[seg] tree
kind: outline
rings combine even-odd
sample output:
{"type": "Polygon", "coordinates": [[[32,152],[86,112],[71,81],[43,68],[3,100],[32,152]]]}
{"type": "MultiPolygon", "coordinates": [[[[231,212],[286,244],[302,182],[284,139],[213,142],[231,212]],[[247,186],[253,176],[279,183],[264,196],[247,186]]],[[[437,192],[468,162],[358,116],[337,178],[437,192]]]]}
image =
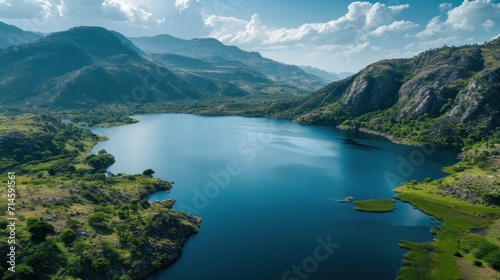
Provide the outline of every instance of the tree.
{"type": "Polygon", "coordinates": [[[55,234],[55,228],[50,224],[44,221],[37,221],[37,222],[28,227],[28,231],[31,235],[31,240],[35,243],[39,243],[44,242],[48,234],[55,234]]]}
{"type": "Polygon", "coordinates": [[[92,157],[87,157],[86,163],[93,167],[95,171],[96,170],[104,169],[115,163],[115,159],[113,155],[105,153],[101,153],[96,156],[92,157]]]}
{"type": "Polygon", "coordinates": [[[128,229],[127,225],[123,224],[118,224],[115,228],[117,233],[120,238],[124,238],[125,237],[128,230],[128,229]]]}
{"type": "Polygon", "coordinates": [[[25,248],[27,249],[25,262],[28,266],[32,267],[37,277],[31,279],[52,279],[51,275],[55,273],[61,266],[65,266],[67,263],[67,259],[66,257],[59,247],[55,239],[50,239],[37,245],[25,248]]]}
{"type": "Polygon", "coordinates": [[[103,258],[98,258],[92,262],[92,267],[93,271],[97,274],[102,274],[107,273],[109,266],[109,261],[103,258]]]}
{"type": "Polygon", "coordinates": [[[144,170],[142,174],[146,176],[152,176],[155,172],[155,171],[151,169],[148,169],[144,170]]]}
{"type": "Polygon", "coordinates": [[[60,240],[67,246],[71,245],[77,238],[76,233],[71,229],[68,228],[64,230],[59,237],[60,240]]]}
{"type": "Polygon", "coordinates": [[[141,200],[140,204],[143,209],[146,209],[150,207],[150,203],[145,199],[141,200]]]}
{"type": "Polygon", "coordinates": [[[36,279],[36,275],[32,267],[24,263],[20,263],[22,264],[17,265],[15,269],[16,273],[8,273],[1,279],[10,280],[29,280],[36,279]]]}
{"type": "Polygon", "coordinates": [[[39,221],[37,218],[28,218],[27,221],[27,227],[30,227],[39,221]]]}
{"type": "Polygon", "coordinates": [[[71,219],[67,219],[66,222],[66,227],[67,227],[73,230],[77,230],[81,227],[81,223],[77,220],[71,219]]]}
{"type": "Polygon", "coordinates": [[[100,227],[105,226],[107,220],[104,214],[102,213],[97,213],[90,215],[88,218],[88,223],[93,227],[100,227]]]}
{"type": "Polygon", "coordinates": [[[484,260],[490,264],[495,270],[500,270],[500,248],[497,248],[497,249],[487,254],[484,258],[484,260]]]}
{"type": "Polygon", "coordinates": [[[130,207],[130,206],[126,204],[120,207],[119,216],[122,219],[128,218],[130,214],[129,215],[130,207]]]}

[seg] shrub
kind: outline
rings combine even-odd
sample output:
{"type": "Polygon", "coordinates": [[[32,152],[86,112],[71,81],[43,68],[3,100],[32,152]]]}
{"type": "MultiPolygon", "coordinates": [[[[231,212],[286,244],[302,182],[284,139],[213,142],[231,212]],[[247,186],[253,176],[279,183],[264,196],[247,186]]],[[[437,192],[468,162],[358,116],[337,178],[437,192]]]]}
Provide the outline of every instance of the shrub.
{"type": "Polygon", "coordinates": [[[67,246],[71,245],[76,239],[77,237],[75,232],[71,229],[68,228],[64,230],[59,237],[60,240],[67,246]]]}
{"type": "Polygon", "coordinates": [[[32,267],[24,263],[20,263],[22,264],[17,265],[15,269],[16,273],[8,273],[1,279],[10,280],[15,280],[13,279],[19,280],[17,279],[24,280],[28,280],[35,279],[36,275],[32,267]]]}
{"type": "Polygon", "coordinates": [[[148,169],[144,170],[142,174],[146,176],[152,176],[155,172],[155,171],[151,169],[148,169]]]}
{"type": "Polygon", "coordinates": [[[146,209],[150,207],[150,203],[145,199],[141,200],[140,204],[142,208],[146,209]]]}
{"type": "Polygon", "coordinates": [[[490,264],[495,270],[500,270],[500,249],[497,249],[487,254],[484,258],[484,260],[490,264]]]}
{"type": "Polygon", "coordinates": [[[90,226],[95,227],[101,227],[106,225],[107,220],[105,216],[102,212],[101,212],[90,215],[88,218],[88,222],[90,226]]]}
{"type": "Polygon", "coordinates": [[[35,243],[40,243],[45,241],[47,235],[51,234],[55,234],[55,228],[50,224],[44,221],[37,221],[37,222],[28,227],[28,231],[31,235],[31,240],[35,243]]]}
{"type": "Polygon", "coordinates": [[[77,230],[81,227],[81,223],[78,220],[68,219],[66,221],[66,227],[68,227],[68,228],[73,230],[77,230]]]}
{"type": "Polygon", "coordinates": [[[498,248],[496,245],[487,241],[484,241],[478,248],[478,249],[475,254],[477,258],[482,259],[488,254],[493,251],[497,250],[498,248]]]}
{"type": "Polygon", "coordinates": [[[92,269],[96,274],[100,274],[107,273],[109,266],[109,261],[103,258],[98,258],[92,262],[92,269]]]}

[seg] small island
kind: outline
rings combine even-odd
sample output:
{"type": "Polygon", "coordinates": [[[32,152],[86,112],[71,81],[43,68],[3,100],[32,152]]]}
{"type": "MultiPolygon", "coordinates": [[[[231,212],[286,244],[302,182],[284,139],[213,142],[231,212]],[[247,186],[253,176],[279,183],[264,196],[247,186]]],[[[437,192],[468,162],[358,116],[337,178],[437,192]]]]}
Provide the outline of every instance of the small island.
{"type": "Polygon", "coordinates": [[[394,210],[394,202],[396,202],[392,199],[382,199],[378,200],[370,199],[371,200],[357,201],[353,201],[354,207],[355,205],[355,210],[360,211],[371,212],[375,212],[379,213],[384,212],[390,212],[394,210]]]}

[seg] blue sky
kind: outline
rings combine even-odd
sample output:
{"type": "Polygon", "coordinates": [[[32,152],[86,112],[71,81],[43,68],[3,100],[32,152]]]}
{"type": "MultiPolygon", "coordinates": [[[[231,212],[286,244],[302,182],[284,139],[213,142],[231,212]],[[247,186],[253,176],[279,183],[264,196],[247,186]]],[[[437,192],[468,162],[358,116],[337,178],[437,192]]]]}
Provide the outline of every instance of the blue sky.
{"type": "Polygon", "coordinates": [[[27,30],[47,33],[64,30],[76,25],[97,25],[118,31],[128,36],[150,36],[164,33],[187,39],[198,37],[214,37],[229,45],[235,45],[245,50],[261,52],[264,56],[289,64],[308,65],[336,72],[357,71],[369,64],[385,58],[411,57],[426,49],[450,45],[460,45],[488,41],[500,35],[500,0],[383,0],[379,1],[313,0],[275,0],[271,1],[249,0],[0,0],[0,20],[27,30]]]}

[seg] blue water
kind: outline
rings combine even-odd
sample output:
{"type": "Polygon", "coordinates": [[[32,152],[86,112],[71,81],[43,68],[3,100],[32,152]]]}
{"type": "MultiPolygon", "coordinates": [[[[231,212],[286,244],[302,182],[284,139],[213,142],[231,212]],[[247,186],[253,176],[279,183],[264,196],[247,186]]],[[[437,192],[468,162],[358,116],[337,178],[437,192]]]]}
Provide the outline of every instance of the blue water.
{"type": "Polygon", "coordinates": [[[169,114],[135,116],[140,122],[132,125],[110,128],[94,128],[94,132],[106,136],[110,139],[95,146],[94,151],[105,149],[116,157],[117,162],[108,169],[114,173],[139,173],[148,168],[155,170],[155,176],[175,183],[171,193],[159,192],[151,195],[150,200],[176,199],[175,209],[183,210],[203,218],[199,233],[186,242],[181,256],[174,264],[152,276],[151,279],[188,280],[210,279],[221,280],[290,279],[394,279],[401,265],[405,251],[397,246],[400,239],[418,242],[432,240],[429,229],[434,225],[432,219],[410,205],[397,201],[395,211],[383,214],[367,213],[355,211],[352,204],[331,201],[348,196],[361,200],[393,197],[393,184],[401,180],[421,180],[426,177],[438,178],[444,176],[440,167],[453,164],[457,153],[394,144],[378,136],[342,131],[331,127],[298,125],[291,122],[257,118],[229,117],[207,117],[169,114]]]}

